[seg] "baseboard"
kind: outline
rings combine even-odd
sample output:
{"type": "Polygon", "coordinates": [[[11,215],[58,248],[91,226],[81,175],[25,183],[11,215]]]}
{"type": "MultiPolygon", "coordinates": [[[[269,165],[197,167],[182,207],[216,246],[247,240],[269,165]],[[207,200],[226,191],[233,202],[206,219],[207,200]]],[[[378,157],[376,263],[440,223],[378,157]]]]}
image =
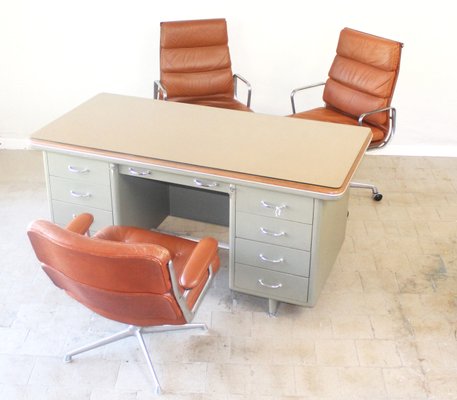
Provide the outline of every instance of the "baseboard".
{"type": "Polygon", "coordinates": [[[18,138],[4,137],[0,137],[0,149],[11,149],[9,150],[16,149],[14,150],[21,149],[29,149],[30,147],[30,140],[27,138],[18,138]]]}
{"type": "Polygon", "coordinates": [[[418,156],[445,157],[457,157],[457,145],[451,143],[447,145],[421,144],[402,145],[390,144],[387,145],[383,148],[373,150],[366,153],[369,155],[381,155],[404,156],[418,156]]]}

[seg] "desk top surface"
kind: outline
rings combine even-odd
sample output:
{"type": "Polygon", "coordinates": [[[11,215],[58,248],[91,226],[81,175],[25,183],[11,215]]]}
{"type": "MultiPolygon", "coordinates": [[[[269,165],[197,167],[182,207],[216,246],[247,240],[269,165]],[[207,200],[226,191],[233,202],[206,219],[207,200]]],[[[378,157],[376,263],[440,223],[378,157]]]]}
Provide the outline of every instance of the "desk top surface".
{"type": "Polygon", "coordinates": [[[103,151],[129,156],[134,156],[236,173],[328,188],[345,190],[350,178],[367,147],[371,138],[371,131],[367,128],[327,123],[200,106],[112,94],[99,94],[41,129],[32,136],[32,143],[67,145],[80,150],[103,151]]]}

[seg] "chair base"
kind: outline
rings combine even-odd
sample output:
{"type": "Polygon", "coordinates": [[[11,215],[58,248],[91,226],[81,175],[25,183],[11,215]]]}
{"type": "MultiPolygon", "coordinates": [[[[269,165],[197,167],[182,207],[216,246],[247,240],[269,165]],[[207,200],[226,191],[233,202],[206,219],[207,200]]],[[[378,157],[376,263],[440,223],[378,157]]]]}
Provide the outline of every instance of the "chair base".
{"type": "Polygon", "coordinates": [[[155,386],[155,394],[160,394],[161,388],[144,341],[143,334],[162,332],[186,330],[189,329],[202,329],[206,330],[207,328],[205,324],[187,324],[183,325],[169,325],[150,327],[140,327],[132,325],[128,326],[128,328],[120,332],[103,339],[97,341],[69,352],[65,355],[64,360],[67,363],[71,362],[73,356],[77,355],[114,342],[118,341],[127,337],[134,336],[136,337],[140,345],[140,347],[144,355],[155,386]]]}
{"type": "Polygon", "coordinates": [[[371,189],[372,191],[372,196],[373,200],[377,201],[381,201],[383,197],[383,195],[378,191],[377,187],[371,184],[355,182],[350,182],[350,187],[355,188],[371,189]]]}

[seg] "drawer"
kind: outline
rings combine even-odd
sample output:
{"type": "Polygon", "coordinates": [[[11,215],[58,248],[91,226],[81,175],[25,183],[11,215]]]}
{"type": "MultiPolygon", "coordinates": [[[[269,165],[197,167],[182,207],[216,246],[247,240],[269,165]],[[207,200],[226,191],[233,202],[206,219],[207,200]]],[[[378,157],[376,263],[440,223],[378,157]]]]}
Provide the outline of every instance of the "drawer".
{"type": "Polygon", "coordinates": [[[110,185],[109,165],[106,162],[61,154],[53,153],[47,153],[49,175],[54,176],[72,179],[103,185],[110,185]]]}
{"type": "Polygon", "coordinates": [[[54,200],[52,204],[53,215],[55,223],[61,226],[65,226],[77,215],[84,213],[91,213],[94,217],[94,221],[90,228],[91,232],[95,232],[107,226],[113,225],[113,217],[111,212],[109,211],[89,207],[82,205],[73,204],[54,200]]]}
{"type": "Polygon", "coordinates": [[[233,289],[242,291],[247,293],[269,298],[289,302],[303,304],[307,302],[308,292],[308,278],[291,275],[236,263],[235,265],[234,282],[235,287],[233,289]]]}
{"type": "Polygon", "coordinates": [[[56,177],[50,177],[51,199],[67,202],[103,209],[108,210],[112,210],[111,199],[111,192],[109,186],[97,185],[91,184],[87,182],[76,181],[72,179],[68,179],[56,177]]]}
{"type": "Polygon", "coordinates": [[[236,197],[236,207],[237,211],[241,211],[261,215],[312,224],[313,216],[314,200],[311,198],[271,191],[266,190],[249,188],[241,186],[237,186],[236,197]]]}
{"type": "Polygon", "coordinates": [[[279,246],[238,238],[236,238],[235,253],[235,262],[259,267],[300,276],[309,277],[310,253],[306,251],[288,248],[288,247],[279,246]]]}
{"type": "Polygon", "coordinates": [[[236,237],[283,246],[309,251],[311,246],[311,237],[312,225],[289,221],[276,218],[267,217],[241,212],[236,212],[236,237]]]}
{"type": "Polygon", "coordinates": [[[189,176],[157,171],[143,167],[135,167],[124,165],[119,165],[119,171],[121,174],[134,176],[177,184],[197,188],[228,193],[230,190],[230,185],[210,178],[198,178],[193,176],[189,176]]]}

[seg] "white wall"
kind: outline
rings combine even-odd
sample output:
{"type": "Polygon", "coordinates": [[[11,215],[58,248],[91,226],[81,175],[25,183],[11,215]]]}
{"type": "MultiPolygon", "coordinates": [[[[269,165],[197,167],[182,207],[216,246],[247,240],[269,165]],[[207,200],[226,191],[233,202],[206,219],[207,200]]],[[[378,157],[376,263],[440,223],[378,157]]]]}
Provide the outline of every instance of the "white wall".
{"type": "MultiPolygon", "coordinates": [[[[404,2],[389,0],[374,2],[360,0],[309,2],[303,0],[257,1],[172,0],[165,2],[146,0],[0,0],[0,137],[25,138],[40,127],[99,92],[107,92],[152,97],[153,81],[159,77],[159,21],[223,17],[227,18],[233,69],[250,80],[253,87],[252,107],[258,112],[280,115],[290,114],[289,93],[295,87],[323,80],[333,58],[340,29],[346,26],[404,42],[402,65],[393,104],[398,110],[397,136],[384,152],[403,154],[436,154],[457,156],[457,132],[449,116],[457,112],[457,78],[454,70],[457,63],[456,47],[457,29],[450,0],[404,2]]],[[[301,108],[321,105],[317,95],[313,102],[301,101],[301,108]]]]}

